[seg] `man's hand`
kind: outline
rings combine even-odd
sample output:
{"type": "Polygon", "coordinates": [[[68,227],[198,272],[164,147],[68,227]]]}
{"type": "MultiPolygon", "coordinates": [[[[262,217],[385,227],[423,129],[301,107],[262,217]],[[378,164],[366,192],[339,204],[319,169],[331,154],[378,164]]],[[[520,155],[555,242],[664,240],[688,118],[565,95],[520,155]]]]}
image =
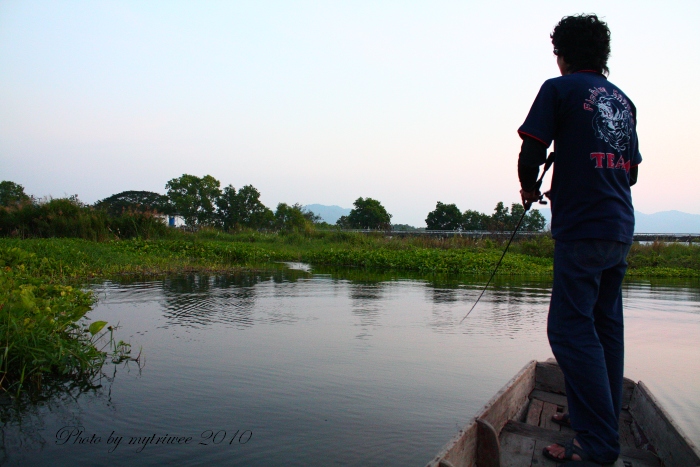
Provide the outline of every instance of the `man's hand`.
{"type": "Polygon", "coordinates": [[[540,200],[542,195],[538,188],[534,190],[529,192],[521,189],[520,191],[521,197],[525,210],[527,210],[531,207],[532,203],[540,200]]]}

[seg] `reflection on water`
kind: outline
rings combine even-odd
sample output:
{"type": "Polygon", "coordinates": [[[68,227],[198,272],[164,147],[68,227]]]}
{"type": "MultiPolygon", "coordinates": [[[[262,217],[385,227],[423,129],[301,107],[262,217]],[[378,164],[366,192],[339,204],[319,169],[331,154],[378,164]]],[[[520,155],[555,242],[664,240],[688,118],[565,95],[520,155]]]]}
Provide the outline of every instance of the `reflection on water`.
{"type": "Polygon", "coordinates": [[[699,314],[700,290],[696,282],[666,281],[655,281],[651,282],[638,282],[630,283],[625,289],[626,294],[625,298],[634,297],[633,302],[625,304],[629,310],[644,310],[658,312],[669,312],[673,313],[678,312],[699,314]]]}
{"type": "Polygon", "coordinates": [[[167,322],[166,326],[181,326],[200,327],[215,322],[222,322],[231,324],[241,327],[248,327],[254,325],[253,308],[255,301],[255,285],[260,281],[257,276],[246,277],[239,275],[239,277],[214,278],[199,275],[186,277],[168,279],[163,282],[163,293],[165,302],[164,313],[167,322]]]}
{"type": "Polygon", "coordinates": [[[25,397],[18,401],[12,401],[3,394],[0,400],[0,421],[2,425],[0,432],[0,465],[54,465],[53,461],[42,462],[34,459],[33,453],[54,447],[57,441],[53,435],[56,426],[83,426],[90,417],[90,407],[96,404],[107,413],[116,413],[116,407],[112,401],[112,386],[119,373],[138,377],[141,371],[140,362],[126,361],[116,364],[105,364],[101,372],[94,380],[90,387],[80,386],[70,384],[64,385],[63,390],[53,387],[50,395],[42,394],[40,400],[29,400],[25,397]],[[30,454],[26,460],[21,460],[26,453],[30,454]]]}
{"type": "MultiPolygon", "coordinates": [[[[478,297],[487,277],[468,282],[450,277],[422,277],[319,269],[296,263],[291,268],[220,276],[192,275],[154,281],[108,282],[95,287],[101,300],[89,318],[121,323],[120,336],[144,352],[144,368],[108,366],[100,389],[87,394],[59,397],[16,414],[4,407],[0,462],[9,465],[155,465],[171,462],[180,465],[325,465],[329,459],[351,465],[423,465],[527,360],[551,357],[544,333],[551,285],[548,281],[498,278],[461,326],[460,321],[478,297]],[[192,436],[196,444],[179,446],[129,445],[127,438],[165,435],[192,436]],[[57,444],[56,434],[64,426],[81,426],[85,433],[104,437],[101,443],[57,444]],[[249,443],[227,443],[235,431],[253,433],[249,443]],[[110,452],[106,444],[110,434],[125,436],[126,442],[110,452]],[[204,437],[225,434],[227,442],[198,444],[204,437]]],[[[627,357],[626,374],[644,380],[693,439],[700,439],[700,357],[696,347],[700,336],[700,282],[647,281],[625,283],[627,357]]]]}

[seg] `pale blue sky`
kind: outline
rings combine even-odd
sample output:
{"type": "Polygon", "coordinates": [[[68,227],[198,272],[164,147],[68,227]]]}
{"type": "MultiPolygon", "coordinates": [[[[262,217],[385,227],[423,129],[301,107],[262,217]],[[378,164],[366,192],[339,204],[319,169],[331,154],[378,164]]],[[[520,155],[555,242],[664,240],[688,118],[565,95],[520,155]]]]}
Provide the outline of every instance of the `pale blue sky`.
{"type": "Polygon", "coordinates": [[[673,209],[700,214],[700,161],[698,156],[700,40],[696,24],[700,16],[700,2],[692,1],[386,1],[56,1],[0,0],[0,180],[14,180],[35,196],[76,194],[89,203],[128,189],[164,192],[165,182],[184,173],[210,175],[237,188],[250,183],[262,192],[262,201],[274,210],[278,202],[350,206],[359,196],[379,199],[398,222],[420,226],[438,201],[490,213],[497,202],[519,202],[516,163],[520,141],[516,132],[542,82],[558,73],[548,33],[563,15],[593,11],[606,20],[612,31],[611,81],[620,86],[637,105],[641,148],[644,159],[633,195],[637,210],[647,213],[673,209]]]}

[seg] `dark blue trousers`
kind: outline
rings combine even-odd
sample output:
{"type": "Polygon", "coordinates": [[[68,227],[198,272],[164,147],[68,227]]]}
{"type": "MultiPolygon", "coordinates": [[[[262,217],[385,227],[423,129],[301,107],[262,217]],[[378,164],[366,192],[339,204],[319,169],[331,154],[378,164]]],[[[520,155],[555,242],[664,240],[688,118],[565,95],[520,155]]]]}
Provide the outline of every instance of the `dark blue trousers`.
{"type": "Polygon", "coordinates": [[[620,451],[618,424],[621,407],[624,360],[624,331],[621,286],[627,267],[626,258],[631,245],[607,240],[588,239],[571,241],[556,241],[554,257],[554,280],[548,320],[548,337],[553,353],[565,376],[568,406],[572,427],[577,433],[576,438],[585,452],[597,463],[610,463],[616,460],[620,451]]]}

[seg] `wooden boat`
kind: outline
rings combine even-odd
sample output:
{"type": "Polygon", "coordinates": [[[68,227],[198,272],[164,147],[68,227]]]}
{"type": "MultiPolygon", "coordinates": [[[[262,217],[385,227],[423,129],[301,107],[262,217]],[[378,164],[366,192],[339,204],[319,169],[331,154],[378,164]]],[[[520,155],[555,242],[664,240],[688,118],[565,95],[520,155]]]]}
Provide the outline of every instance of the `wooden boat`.
{"type": "MultiPolygon", "coordinates": [[[[564,444],[576,434],[571,428],[562,426],[552,421],[552,415],[566,410],[567,401],[565,395],[563,374],[554,360],[545,362],[531,361],[503,388],[495,396],[474,419],[453,438],[437,456],[428,463],[428,467],[505,466],[519,467],[530,466],[556,466],[561,465],[543,456],[542,451],[544,447],[554,443],[564,444]]],[[[696,447],[686,438],[642,382],[636,383],[626,378],[624,384],[623,407],[620,420],[621,455],[614,467],[639,467],[654,466],[677,467],[700,467],[700,454],[696,447]]]]}

